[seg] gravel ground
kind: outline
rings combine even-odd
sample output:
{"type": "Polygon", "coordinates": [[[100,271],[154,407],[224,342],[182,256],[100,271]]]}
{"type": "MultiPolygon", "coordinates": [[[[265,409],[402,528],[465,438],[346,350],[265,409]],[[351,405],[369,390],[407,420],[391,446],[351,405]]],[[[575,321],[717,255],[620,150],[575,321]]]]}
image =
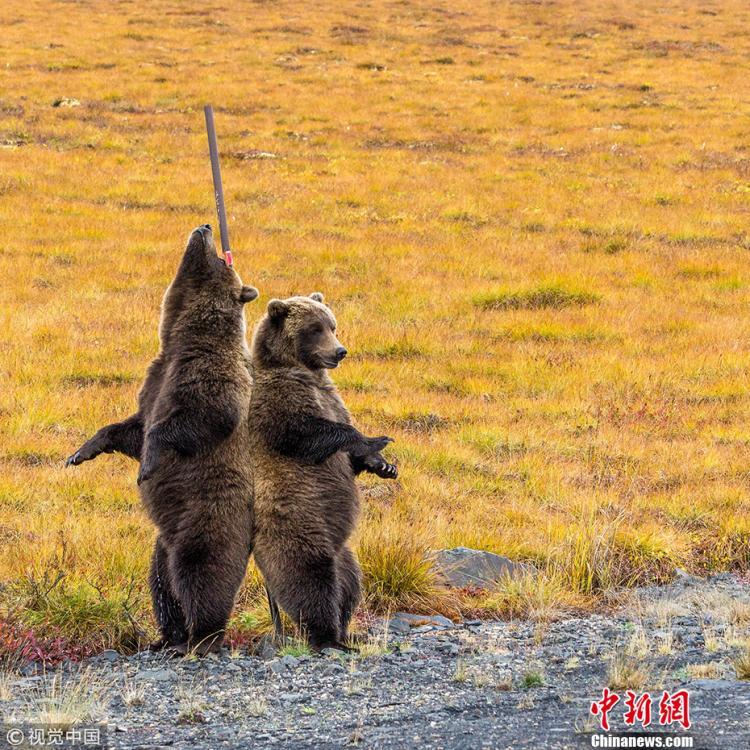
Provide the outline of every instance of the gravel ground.
{"type": "MultiPolygon", "coordinates": [[[[265,660],[241,652],[196,661],[178,660],[147,653],[126,657],[111,651],[69,669],[67,694],[78,684],[79,701],[92,694],[108,727],[111,748],[338,748],[348,746],[379,748],[591,748],[591,733],[599,728],[589,711],[590,702],[601,697],[616,652],[625,663],[646,671],[652,696],[682,688],[690,690],[691,730],[670,729],[671,734],[693,736],[695,748],[750,748],[750,683],[737,680],[733,664],[750,629],[750,586],[728,573],[703,580],[684,576],[668,587],[639,590],[611,614],[561,620],[544,628],[525,622],[468,622],[458,625],[426,624],[420,619],[394,618],[387,641],[392,653],[353,657],[336,653],[317,657],[274,656],[265,660]]],[[[28,716],[50,690],[51,675],[31,675],[11,683],[12,699],[0,702],[3,718],[28,716]]],[[[621,702],[610,716],[613,731],[623,730],[621,702]]],[[[659,731],[656,699],[653,719],[659,731]]]]}

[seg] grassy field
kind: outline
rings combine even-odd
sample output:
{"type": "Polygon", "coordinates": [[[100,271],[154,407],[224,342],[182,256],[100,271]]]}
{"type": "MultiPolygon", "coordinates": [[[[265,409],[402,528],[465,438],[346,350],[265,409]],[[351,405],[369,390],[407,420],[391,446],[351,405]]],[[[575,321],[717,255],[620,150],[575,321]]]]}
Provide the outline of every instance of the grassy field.
{"type": "MultiPolygon", "coordinates": [[[[570,606],[593,606],[612,587],[669,578],[673,570],[746,569],[750,560],[749,421],[750,82],[747,4],[738,0],[501,2],[372,0],[321,11],[315,4],[6,0],[0,20],[0,264],[0,608],[6,621],[0,651],[32,629],[42,650],[128,646],[135,628],[152,631],[145,577],[154,532],[138,502],[133,461],[113,456],[67,471],[62,460],[99,426],[131,414],[145,367],[156,352],[159,303],[192,227],[215,219],[201,105],[215,105],[237,270],[263,297],[247,308],[251,325],[271,297],[322,290],[338,316],[342,340],[352,354],[334,377],[362,430],[397,438],[389,452],[400,465],[400,482],[364,481],[365,506],[357,544],[367,576],[368,608],[420,607],[543,617],[570,606]],[[433,585],[424,551],[462,543],[536,563],[541,575],[494,591],[447,596],[433,585]]],[[[235,632],[250,635],[265,625],[256,575],[250,575],[238,609],[235,632]]]]}

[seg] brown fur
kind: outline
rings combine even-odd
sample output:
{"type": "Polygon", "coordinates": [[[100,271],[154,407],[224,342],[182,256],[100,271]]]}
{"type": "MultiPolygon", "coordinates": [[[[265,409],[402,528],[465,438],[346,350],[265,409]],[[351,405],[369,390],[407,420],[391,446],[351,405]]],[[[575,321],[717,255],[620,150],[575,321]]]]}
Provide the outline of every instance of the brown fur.
{"type": "Polygon", "coordinates": [[[252,460],[255,474],[254,537],[254,557],[264,576],[271,596],[308,634],[313,648],[341,647],[346,638],[350,619],[360,597],[360,568],[347,544],[359,514],[359,498],[355,480],[356,462],[363,462],[362,469],[387,471],[383,476],[395,476],[395,469],[378,454],[390,438],[366,438],[351,425],[350,416],[327,373],[346,354],[335,336],[335,317],[319,295],[270,301],[266,315],[259,321],[253,341],[252,354],[255,381],[250,408],[252,460]]]}
{"type": "Polygon", "coordinates": [[[208,224],[192,232],[181,265],[163,300],[160,330],[161,351],[150,367],[139,397],[139,412],[123,422],[103,428],[68,460],[74,465],[117,449],[141,460],[138,482],[144,503],[159,531],[149,576],[155,613],[162,635],[160,646],[171,646],[182,652],[194,647],[202,653],[219,645],[251,552],[252,516],[252,471],[248,460],[249,444],[247,414],[252,384],[245,338],[244,304],[258,296],[255,289],[243,286],[235,272],[218,257],[208,224]]]}

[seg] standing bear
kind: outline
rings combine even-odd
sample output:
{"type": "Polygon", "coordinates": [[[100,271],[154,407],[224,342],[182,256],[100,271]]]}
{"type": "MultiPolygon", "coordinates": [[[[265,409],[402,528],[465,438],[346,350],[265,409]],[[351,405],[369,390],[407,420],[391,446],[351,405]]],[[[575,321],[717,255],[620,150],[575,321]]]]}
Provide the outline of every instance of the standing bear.
{"type": "Polygon", "coordinates": [[[200,654],[219,648],[252,548],[252,474],[249,453],[248,411],[252,384],[243,305],[259,296],[256,288],[244,286],[235,271],[218,256],[209,224],[192,231],[177,274],[164,296],[159,332],[161,351],[150,367],[139,395],[139,412],[124,421],[102,428],[67,461],[74,466],[106,452],[120,451],[141,461],[138,479],[142,499],[159,532],[152,559],[149,578],[155,614],[163,638],[153,647],[168,647],[182,654],[193,649],[200,654]]]}
{"type": "Polygon", "coordinates": [[[378,453],[392,440],[387,437],[366,437],[352,426],[349,414],[326,371],[336,367],[347,353],[335,336],[336,320],[320,294],[270,301],[251,342],[254,383],[250,407],[250,441],[255,484],[254,505],[254,557],[266,581],[272,613],[277,602],[306,633],[315,651],[328,647],[345,648],[349,622],[359,600],[361,587],[359,566],[347,544],[359,514],[359,499],[354,475],[365,470],[386,478],[395,478],[398,470],[378,453]]]}

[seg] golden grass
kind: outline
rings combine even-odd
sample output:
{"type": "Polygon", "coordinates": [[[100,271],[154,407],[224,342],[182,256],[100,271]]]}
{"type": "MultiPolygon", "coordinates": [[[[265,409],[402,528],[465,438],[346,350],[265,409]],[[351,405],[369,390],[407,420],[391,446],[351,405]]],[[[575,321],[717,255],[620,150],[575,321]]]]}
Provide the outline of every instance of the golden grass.
{"type": "Polygon", "coordinates": [[[688,676],[693,679],[720,679],[723,675],[725,670],[722,665],[714,662],[698,664],[690,664],[685,667],[685,670],[688,676]]]}
{"type": "Polygon", "coordinates": [[[743,680],[750,680],[750,644],[746,643],[740,652],[733,661],[733,664],[737,678],[743,680]]]}
{"type": "Polygon", "coordinates": [[[5,701],[10,701],[14,696],[13,684],[17,678],[16,674],[3,670],[0,673],[0,702],[5,701]]]}
{"type": "Polygon", "coordinates": [[[607,677],[608,686],[612,691],[639,690],[650,684],[651,674],[646,662],[636,655],[630,654],[625,651],[618,651],[613,654],[608,668],[607,677]]]}
{"type": "Polygon", "coordinates": [[[390,617],[387,615],[382,624],[382,629],[378,632],[366,634],[354,641],[352,645],[360,658],[379,658],[385,655],[392,653],[393,648],[389,641],[389,627],[390,617]]]}
{"type": "MultiPolygon", "coordinates": [[[[126,640],[130,613],[142,628],[149,623],[145,578],[153,532],[138,503],[134,463],[116,456],[65,471],[63,459],[99,426],[132,413],[139,382],[156,350],[157,309],[190,228],[214,217],[201,107],[210,100],[215,106],[237,269],[264,297],[248,309],[251,325],[270,297],[324,290],[339,318],[342,339],[352,355],[335,376],[359,426],[372,434],[391,433],[401,477],[394,488],[368,478],[361,537],[370,601],[383,608],[435,595],[417,551],[459,543],[488,549],[553,570],[560,597],[591,596],[614,585],[666,579],[675,563],[690,570],[747,568],[750,554],[750,503],[747,492],[749,318],[747,197],[750,186],[746,115],[744,50],[738,40],[750,20],[748,4],[730,0],[707,11],[692,0],[614,5],[598,0],[535,3],[435,2],[305,5],[287,2],[213,6],[191,0],[114,5],[104,0],[66,3],[8,0],[3,4],[0,81],[0,270],[4,282],[0,306],[0,604],[21,618],[31,582],[60,567],[65,578],[30,615],[34,626],[103,645],[126,640]],[[383,528],[398,535],[382,553],[367,545],[383,528]],[[393,569],[405,559],[411,572],[402,589],[393,569]]],[[[241,602],[258,598],[253,577],[241,602]]]]}

